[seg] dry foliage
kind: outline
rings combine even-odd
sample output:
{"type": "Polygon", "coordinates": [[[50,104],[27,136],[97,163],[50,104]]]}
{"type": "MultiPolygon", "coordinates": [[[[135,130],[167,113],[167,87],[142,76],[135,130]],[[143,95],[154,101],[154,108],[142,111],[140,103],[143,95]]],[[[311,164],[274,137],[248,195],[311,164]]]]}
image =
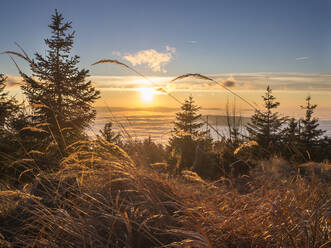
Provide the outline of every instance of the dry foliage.
{"type": "Polygon", "coordinates": [[[299,177],[293,178],[282,178],[260,172],[255,174],[245,185],[252,190],[247,194],[241,194],[230,184],[219,183],[209,184],[193,172],[185,171],[182,178],[169,178],[154,171],[136,167],[127,154],[120,148],[103,140],[90,142],[77,142],[69,147],[71,155],[62,160],[62,169],[55,174],[47,175],[41,173],[32,185],[25,187],[23,192],[3,190],[0,194],[0,200],[4,205],[13,207],[3,209],[0,216],[0,245],[16,247],[327,247],[330,243],[330,230],[331,189],[330,184],[323,184],[317,179],[310,182],[299,177]]]}

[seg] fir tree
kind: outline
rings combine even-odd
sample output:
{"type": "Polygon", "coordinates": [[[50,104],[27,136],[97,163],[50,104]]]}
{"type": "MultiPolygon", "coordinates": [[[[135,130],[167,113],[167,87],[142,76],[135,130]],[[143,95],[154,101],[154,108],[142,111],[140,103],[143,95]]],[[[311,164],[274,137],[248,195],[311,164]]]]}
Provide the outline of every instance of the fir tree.
{"type": "Polygon", "coordinates": [[[301,161],[302,157],[300,150],[301,145],[299,137],[300,135],[299,123],[298,122],[295,118],[291,118],[287,120],[286,125],[282,132],[282,154],[285,158],[294,162],[295,161],[301,161]]]}
{"type": "Polygon", "coordinates": [[[113,126],[112,122],[107,122],[104,126],[103,130],[100,130],[100,132],[103,138],[107,141],[111,143],[115,144],[119,146],[123,146],[123,143],[121,139],[121,134],[119,133],[116,134],[113,130],[113,126]]]}
{"type": "Polygon", "coordinates": [[[294,118],[290,118],[287,122],[287,126],[283,131],[283,137],[284,143],[293,144],[295,144],[297,141],[298,143],[299,135],[299,126],[297,120],[294,118]]]}
{"type": "Polygon", "coordinates": [[[239,128],[242,124],[242,120],[240,115],[239,118],[236,114],[236,109],[235,100],[234,98],[234,103],[231,115],[229,108],[229,102],[227,102],[226,107],[226,120],[228,128],[229,136],[229,140],[233,145],[238,146],[240,142],[240,136],[241,136],[239,128]]]}
{"type": "Polygon", "coordinates": [[[52,35],[49,39],[45,39],[45,43],[48,47],[47,54],[44,58],[40,53],[36,53],[32,66],[34,73],[33,75],[37,80],[31,77],[26,77],[27,84],[22,87],[24,93],[27,97],[29,101],[34,107],[34,119],[36,123],[49,123],[49,130],[56,139],[62,153],[65,147],[83,134],[84,129],[87,128],[95,117],[96,113],[92,105],[94,101],[98,98],[100,93],[92,86],[90,81],[86,81],[89,71],[84,69],[80,70],[77,66],[79,62],[79,56],[70,57],[70,53],[73,46],[74,32],[71,32],[71,22],[64,22],[64,18],[56,10],[49,28],[51,29],[52,35]]]}
{"type": "Polygon", "coordinates": [[[173,135],[169,141],[170,148],[174,151],[175,154],[179,155],[180,163],[179,172],[185,168],[191,168],[194,162],[195,157],[195,153],[196,147],[198,143],[196,138],[198,137],[207,135],[207,131],[201,131],[202,126],[204,125],[201,119],[201,114],[197,114],[201,107],[196,106],[192,97],[189,97],[183,104],[181,107],[181,112],[176,113],[176,121],[174,122],[173,135]]]}
{"type": "Polygon", "coordinates": [[[2,74],[0,74],[0,179],[4,179],[8,182],[14,178],[15,178],[15,173],[12,172],[17,170],[17,166],[9,166],[16,160],[20,158],[24,154],[21,148],[22,143],[16,142],[19,138],[17,134],[19,130],[15,129],[15,124],[19,121],[25,120],[25,118],[20,116],[20,113],[22,109],[14,97],[10,97],[8,92],[5,91],[5,87],[6,77],[2,74]]]}
{"type": "Polygon", "coordinates": [[[313,146],[316,145],[319,140],[321,136],[325,131],[318,129],[319,124],[317,118],[313,117],[312,116],[317,105],[312,105],[311,102],[311,98],[309,95],[306,99],[306,106],[301,106],[302,109],[306,110],[305,118],[301,120],[301,124],[300,128],[301,130],[300,135],[300,139],[305,148],[307,152],[311,153],[313,146]]]}
{"type": "Polygon", "coordinates": [[[260,149],[263,148],[268,153],[264,152],[264,156],[269,155],[279,149],[279,144],[281,136],[280,131],[281,131],[281,127],[286,119],[286,118],[280,118],[278,112],[273,112],[273,110],[277,108],[280,103],[274,100],[277,99],[272,95],[272,91],[269,85],[264,96],[262,96],[264,102],[264,106],[265,110],[261,111],[256,110],[250,121],[246,127],[249,134],[249,140],[255,140],[259,145],[260,149]]]}
{"type": "Polygon", "coordinates": [[[12,117],[16,114],[19,109],[19,104],[18,106],[17,102],[14,97],[10,97],[8,96],[8,92],[5,92],[5,86],[6,77],[2,74],[0,74],[0,136],[4,134],[7,130],[9,125],[11,125],[9,123],[12,117]]]}

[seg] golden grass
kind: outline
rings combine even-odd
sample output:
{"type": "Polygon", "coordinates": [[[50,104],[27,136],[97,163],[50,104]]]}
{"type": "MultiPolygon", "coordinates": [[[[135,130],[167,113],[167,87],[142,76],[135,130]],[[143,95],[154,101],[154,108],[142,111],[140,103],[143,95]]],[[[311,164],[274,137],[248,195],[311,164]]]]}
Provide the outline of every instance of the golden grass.
{"type": "Polygon", "coordinates": [[[72,154],[62,160],[60,171],[54,174],[40,174],[33,185],[25,187],[25,191],[1,191],[0,196],[1,201],[13,206],[0,214],[0,239],[2,243],[17,247],[323,247],[327,247],[331,237],[330,215],[331,203],[331,184],[324,184],[316,179],[313,183],[300,178],[280,178],[257,169],[249,180],[233,179],[232,184],[210,183],[203,180],[195,172],[183,171],[183,177],[170,178],[151,170],[136,167],[134,163],[125,152],[118,147],[103,140],[88,142],[77,142],[69,147],[72,154]],[[249,194],[240,194],[235,187],[239,182],[252,189],[249,194]]]}
{"type": "Polygon", "coordinates": [[[255,141],[250,141],[242,143],[239,147],[235,149],[234,154],[235,155],[236,155],[242,150],[247,147],[256,146],[258,146],[258,143],[255,141]]]}

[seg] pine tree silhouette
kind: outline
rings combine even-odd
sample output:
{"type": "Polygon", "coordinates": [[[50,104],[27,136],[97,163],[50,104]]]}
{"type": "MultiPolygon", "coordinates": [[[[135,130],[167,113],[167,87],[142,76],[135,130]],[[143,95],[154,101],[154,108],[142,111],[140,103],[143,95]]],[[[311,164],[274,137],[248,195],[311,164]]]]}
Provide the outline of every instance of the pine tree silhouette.
{"type": "Polygon", "coordinates": [[[273,112],[273,110],[277,108],[280,103],[274,100],[277,99],[272,95],[272,91],[269,85],[264,96],[262,96],[264,103],[265,111],[256,111],[249,122],[246,127],[249,134],[248,139],[256,141],[259,145],[259,149],[263,148],[265,157],[277,151],[279,147],[278,146],[281,138],[280,129],[284,122],[285,122],[286,118],[279,116],[278,112],[273,112]]]}
{"type": "Polygon", "coordinates": [[[202,126],[204,125],[201,119],[201,114],[197,114],[201,107],[196,106],[192,97],[190,96],[183,104],[181,107],[181,112],[176,113],[176,120],[174,123],[173,134],[169,141],[169,145],[174,151],[174,152],[180,156],[180,171],[184,169],[191,168],[194,162],[195,156],[195,152],[197,144],[197,137],[204,136],[208,135],[208,131],[201,131],[202,126]]]}
{"type": "Polygon", "coordinates": [[[318,129],[319,124],[317,118],[313,117],[312,116],[317,105],[316,104],[312,105],[311,102],[311,98],[309,95],[306,99],[306,106],[301,106],[302,109],[306,110],[305,118],[301,120],[301,124],[300,128],[301,130],[300,135],[300,139],[306,151],[310,154],[314,145],[316,145],[319,140],[321,136],[325,131],[318,129]]]}
{"type": "Polygon", "coordinates": [[[34,110],[34,119],[36,123],[48,123],[52,136],[56,139],[62,153],[67,145],[81,137],[84,131],[95,117],[96,113],[92,105],[95,100],[99,97],[100,93],[91,85],[91,81],[86,81],[89,71],[84,69],[80,70],[77,66],[79,62],[79,56],[70,57],[75,32],[71,32],[71,22],[64,22],[64,18],[55,9],[55,15],[52,16],[52,21],[49,27],[52,33],[50,39],[45,39],[45,43],[48,48],[46,56],[36,53],[32,68],[34,72],[33,77],[25,78],[29,82],[22,87],[24,94],[27,96],[29,103],[35,105],[34,110]]]}
{"type": "Polygon", "coordinates": [[[8,92],[5,92],[5,86],[6,77],[2,74],[0,74],[0,136],[5,133],[5,132],[8,127],[8,122],[11,117],[18,111],[19,107],[14,97],[10,97],[8,96],[8,92]]]}

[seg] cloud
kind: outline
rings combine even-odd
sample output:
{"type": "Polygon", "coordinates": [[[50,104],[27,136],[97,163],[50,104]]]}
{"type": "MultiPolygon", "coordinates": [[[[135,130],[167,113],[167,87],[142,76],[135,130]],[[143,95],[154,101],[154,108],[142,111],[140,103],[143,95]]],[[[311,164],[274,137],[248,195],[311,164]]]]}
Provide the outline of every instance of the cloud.
{"type": "Polygon", "coordinates": [[[176,48],[175,47],[171,47],[167,45],[166,48],[167,51],[171,53],[176,53],[176,48]]]}
{"type": "Polygon", "coordinates": [[[160,86],[165,87],[168,82],[173,78],[171,77],[149,77],[149,79],[156,85],[153,85],[148,81],[141,77],[137,76],[92,76],[88,79],[91,80],[94,84],[95,82],[96,87],[102,89],[119,89],[117,90],[131,89],[136,90],[137,88],[144,87],[149,87],[153,86],[157,87],[160,86]]]}
{"type": "MultiPolygon", "coordinates": [[[[212,78],[228,87],[230,87],[237,91],[246,90],[265,90],[268,84],[270,85],[273,90],[283,91],[282,90],[313,92],[311,91],[320,91],[331,92],[331,73],[317,73],[313,74],[303,73],[238,73],[234,74],[221,74],[205,75],[212,78]]],[[[120,90],[134,90],[140,87],[155,87],[160,86],[165,88],[170,91],[208,91],[212,92],[223,91],[225,90],[217,84],[203,80],[192,78],[188,78],[169,83],[174,77],[150,77],[150,81],[154,82],[154,85],[139,77],[133,76],[92,76],[90,79],[95,83],[97,88],[120,90]]]]}
{"type": "Polygon", "coordinates": [[[236,85],[236,81],[232,76],[228,78],[223,82],[226,87],[234,87],[236,85]]]}
{"type": "Polygon", "coordinates": [[[112,54],[119,57],[121,56],[121,52],[117,51],[113,51],[112,54]]]}
{"type": "MultiPolygon", "coordinates": [[[[179,111],[178,110],[178,108],[172,107],[157,106],[149,107],[129,108],[131,107],[110,107],[112,108],[101,106],[97,106],[96,108],[97,112],[108,113],[110,108],[112,112],[144,112],[146,111],[158,113],[161,112],[167,112],[171,113],[179,111]]],[[[121,115],[122,117],[124,116],[122,115],[121,115]]],[[[127,118],[126,115],[125,118],[127,118]]],[[[146,119],[146,117],[143,118],[146,119]]]]}
{"type": "Polygon", "coordinates": [[[194,40],[190,40],[186,42],[192,44],[197,44],[199,42],[194,40]]]}
{"type": "Polygon", "coordinates": [[[153,49],[145,50],[140,51],[134,54],[128,54],[122,58],[130,62],[133,66],[145,64],[146,65],[153,71],[158,72],[163,72],[165,73],[166,71],[164,67],[170,62],[173,57],[173,55],[176,51],[176,48],[170,47],[171,46],[166,46],[166,52],[165,53],[159,52],[153,49]]]}
{"type": "Polygon", "coordinates": [[[311,57],[297,57],[296,59],[297,61],[306,60],[310,58],[311,57]]]}
{"type": "MultiPolygon", "coordinates": [[[[311,92],[316,91],[331,92],[331,73],[246,73],[233,73],[231,74],[221,74],[205,75],[212,78],[228,87],[230,87],[237,91],[246,90],[265,90],[268,84],[270,85],[273,90],[282,91],[300,91],[311,92]]],[[[153,84],[138,76],[92,76],[87,79],[92,81],[97,88],[104,90],[129,91],[135,91],[141,87],[161,87],[165,88],[169,91],[207,91],[211,92],[224,91],[224,89],[215,83],[193,78],[188,78],[170,83],[174,77],[165,76],[149,77],[153,84]]],[[[22,78],[17,76],[7,75],[7,82],[6,82],[8,89],[12,88],[14,89],[19,87],[23,82],[22,78]]]]}

